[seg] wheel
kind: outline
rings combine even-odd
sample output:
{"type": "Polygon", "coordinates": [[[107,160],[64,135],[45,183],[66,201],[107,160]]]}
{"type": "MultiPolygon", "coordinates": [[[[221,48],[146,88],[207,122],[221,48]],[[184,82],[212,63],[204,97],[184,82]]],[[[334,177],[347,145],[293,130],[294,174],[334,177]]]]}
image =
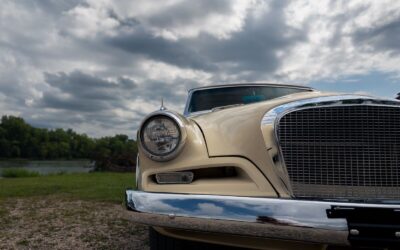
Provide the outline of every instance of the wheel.
{"type": "Polygon", "coordinates": [[[232,249],[239,250],[239,248],[230,247],[218,245],[199,242],[189,241],[174,238],[162,235],[155,230],[151,227],[149,229],[149,234],[150,250],[188,250],[186,249],[195,250],[205,250],[203,249],[212,250],[225,250],[232,249]]]}

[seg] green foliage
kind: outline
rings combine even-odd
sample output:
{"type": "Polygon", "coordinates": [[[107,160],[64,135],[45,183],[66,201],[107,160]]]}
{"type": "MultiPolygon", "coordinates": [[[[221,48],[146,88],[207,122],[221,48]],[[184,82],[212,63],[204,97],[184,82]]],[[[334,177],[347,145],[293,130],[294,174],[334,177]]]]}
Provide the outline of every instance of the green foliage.
{"type": "Polygon", "coordinates": [[[39,173],[34,171],[30,171],[25,169],[17,168],[6,168],[1,171],[1,176],[5,178],[14,178],[31,177],[35,177],[39,176],[39,173]]]}
{"type": "Polygon", "coordinates": [[[11,116],[2,116],[0,126],[0,158],[12,158],[35,159],[47,160],[60,159],[91,159],[96,160],[99,169],[107,169],[108,165],[118,164],[116,161],[133,163],[137,153],[137,146],[135,141],[130,139],[125,135],[117,135],[113,137],[106,137],[98,139],[88,137],[86,134],[79,134],[70,129],[66,130],[62,129],[51,130],[47,129],[35,128],[26,123],[22,118],[11,116]]]}
{"type": "Polygon", "coordinates": [[[87,200],[107,201],[121,204],[124,200],[124,194],[127,187],[135,187],[135,174],[128,173],[94,172],[96,173],[70,174],[42,176],[31,178],[2,179],[0,182],[0,201],[2,199],[14,197],[30,197],[48,195],[55,195],[67,198],[73,198],[87,200]]]}
{"type": "Polygon", "coordinates": [[[135,166],[136,162],[137,146],[135,141],[129,140],[126,135],[117,135],[113,137],[105,137],[97,140],[94,149],[94,154],[92,158],[96,160],[96,166],[97,170],[109,170],[113,168],[113,166],[135,166]]]}

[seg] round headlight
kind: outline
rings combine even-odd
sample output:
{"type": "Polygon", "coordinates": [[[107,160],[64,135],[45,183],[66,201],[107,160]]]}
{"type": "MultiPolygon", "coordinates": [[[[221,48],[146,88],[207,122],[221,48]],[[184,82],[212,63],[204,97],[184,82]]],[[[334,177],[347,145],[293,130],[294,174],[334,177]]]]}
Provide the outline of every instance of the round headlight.
{"type": "Polygon", "coordinates": [[[171,116],[161,114],[152,116],[145,121],[140,130],[140,141],[142,148],[147,155],[151,158],[155,160],[163,161],[168,160],[174,157],[178,152],[182,145],[182,125],[177,123],[180,121],[171,116]]]}

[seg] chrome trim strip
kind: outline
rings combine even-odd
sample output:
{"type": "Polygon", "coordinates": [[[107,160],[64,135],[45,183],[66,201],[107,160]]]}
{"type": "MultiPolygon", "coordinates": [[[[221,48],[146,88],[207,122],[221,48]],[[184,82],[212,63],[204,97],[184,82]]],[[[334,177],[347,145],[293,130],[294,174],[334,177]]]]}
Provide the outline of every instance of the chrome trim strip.
{"type": "Polygon", "coordinates": [[[252,86],[265,86],[278,87],[293,88],[311,90],[316,90],[313,88],[308,86],[298,85],[289,84],[281,83],[265,83],[259,82],[261,83],[254,82],[256,83],[239,83],[221,84],[211,85],[194,88],[191,89],[187,92],[192,92],[198,90],[210,89],[219,88],[231,87],[252,86]]]}
{"type": "MultiPolygon", "coordinates": [[[[309,109],[328,106],[332,107],[337,106],[381,106],[400,107],[400,101],[393,99],[387,99],[372,97],[373,96],[354,95],[348,94],[350,95],[339,95],[320,97],[299,100],[299,101],[290,102],[276,107],[268,111],[263,117],[261,122],[261,126],[272,126],[274,130],[274,135],[278,148],[278,153],[285,171],[287,173],[285,161],[282,150],[280,146],[278,134],[278,130],[279,122],[283,116],[289,113],[300,110],[309,109]],[[355,101],[355,103],[345,103],[349,101],[355,101]]],[[[292,190],[290,188],[290,195],[294,197],[292,190]]],[[[285,184],[290,187],[291,186],[290,182],[285,184]]]]}
{"type": "Polygon", "coordinates": [[[268,198],[237,197],[233,196],[199,195],[156,193],[127,190],[126,195],[128,209],[138,213],[133,213],[131,219],[136,222],[156,226],[230,234],[302,241],[331,244],[348,245],[348,226],[345,219],[328,219],[327,210],[332,208],[332,206],[384,208],[391,208],[400,209],[400,205],[347,203],[268,198]]]}
{"type": "Polygon", "coordinates": [[[167,110],[160,110],[151,113],[147,116],[146,116],[142,122],[139,127],[137,141],[140,148],[143,153],[148,157],[153,160],[158,161],[167,161],[172,159],[176,157],[182,150],[184,146],[186,141],[187,135],[185,124],[186,122],[186,118],[173,111],[167,110]],[[158,156],[153,154],[147,150],[146,149],[142,144],[141,139],[141,132],[143,125],[147,122],[145,121],[155,116],[166,116],[170,118],[174,121],[175,121],[179,128],[181,135],[180,134],[181,137],[180,142],[178,146],[174,151],[167,155],[163,156],[158,156]]]}
{"type": "Polygon", "coordinates": [[[186,100],[185,106],[183,114],[186,118],[187,117],[190,115],[189,110],[189,104],[192,97],[193,91],[191,90],[188,91],[188,96],[186,100]]]}
{"type": "Polygon", "coordinates": [[[365,103],[355,104],[356,105],[375,105],[396,106],[400,106],[400,101],[393,99],[387,99],[375,98],[370,96],[354,95],[337,95],[333,96],[329,96],[304,99],[297,101],[287,103],[276,107],[268,111],[262,118],[261,125],[271,125],[276,127],[278,121],[277,117],[281,117],[291,111],[298,110],[304,108],[313,108],[324,106],[329,106],[342,105],[343,101],[358,100],[362,101],[365,103]]]}

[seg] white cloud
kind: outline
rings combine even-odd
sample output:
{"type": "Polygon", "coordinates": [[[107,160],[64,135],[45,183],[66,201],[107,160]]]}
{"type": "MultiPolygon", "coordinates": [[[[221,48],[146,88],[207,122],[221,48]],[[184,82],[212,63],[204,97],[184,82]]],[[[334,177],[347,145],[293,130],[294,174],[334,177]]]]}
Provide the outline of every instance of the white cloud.
{"type": "Polygon", "coordinates": [[[203,215],[223,215],[224,211],[223,207],[215,205],[216,204],[210,203],[200,203],[196,206],[198,206],[198,212],[203,215]]]}
{"type": "Polygon", "coordinates": [[[80,38],[93,38],[99,33],[110,35],[114,34],[115,28],[119,27],[119,23],[116,19],[109,17],[109,9],[99,6],[98,8],[94,8],[90,6],[84,6],[80,5],[65,13],[65,25],[68,31],[74,35],[80,38]]]}
{"type": "Polygon", "coordinates": [[[374,44],[370,41],[355,41],[354,36],[357,31],[364,29],[376,28],[400,19],[400,2],[386,1],[333,1],[325,0],[312,2],[296,1],[291,1],[285,12],[285,18],[289,26],[304,30],[307,34],[308,39],[294,46],[281,56],[282,64],[277,74],[282,75],[290,81],[307,81],[325,78],[330,78],[334,79],[341,76],[356,74],[362,74],[374,70],[386,72],[398,72],[400,60],[399,56],[393,56],[390,51],[377,51],[373,48],[374,44]]]}
{"type": "Polygon", "coordinates": [[[154,2],[142,0],[132,2],[121,0],[117,1],[107,0],[87,0],[85,5],[79,5],[66,13],[67,20],[66,25],[71,33],[79,37],[92,37],[99,33],[113,35],[116,28],[121,25],[110,13],[117,15],[120,19],[130,19],[135,20],[152,32],[155,36],[161,36],[167,39],[177,40],[183,38],[192,38],[197,36],[202,33],[209,34],[220,39],[228,39],[233,32],[239,32],[243,26],[249,10],[256,8],[258,2],[254,0],[214,1],[192,1],[170,0],[155,4],[154,2]]]}

